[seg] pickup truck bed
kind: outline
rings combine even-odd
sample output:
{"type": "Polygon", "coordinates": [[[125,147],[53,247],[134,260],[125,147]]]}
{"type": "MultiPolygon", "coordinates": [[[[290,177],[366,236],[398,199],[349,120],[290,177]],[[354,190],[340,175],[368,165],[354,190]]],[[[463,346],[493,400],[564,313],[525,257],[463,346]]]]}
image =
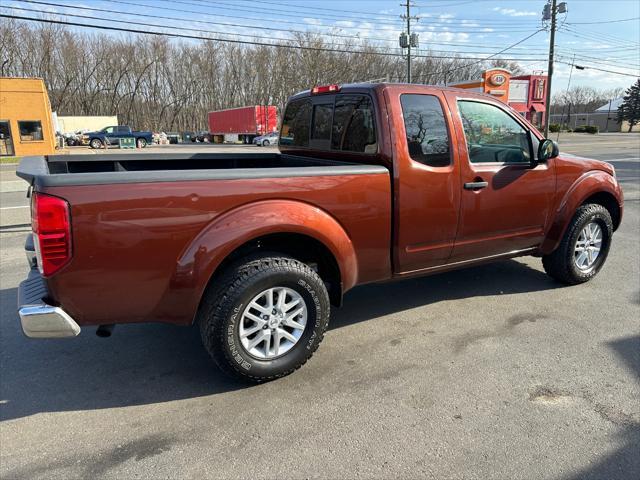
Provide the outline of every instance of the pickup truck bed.
{"type": "Polygon", "coordinates": [[[332,160],[275,153],[253,153],[233,154],[109,154],[87,155],[54,155],[43,157],[28,157],[23,160],[17,172],[18,176],[39,186],[83,185],[96,184],[149,182],[187,180],[207,180],[220,179],[304,177],[308,176],[377,173],[388,173],[387,169],[379,165],[358,164],[332,160]]]}
{"type": "Polygon", "coordinates": [[[46,280],[48,305],[59,306],[81,326],[86,325],[156,321],[186,325],[192,323],[205,288],[213,272],[231,252],[258,237],[269,243],[271,234],[282,234],[283,230],[298,235],[299,249],[312,249],[304,240],[322,243],[350,269],[341,279],[343,291],[356,284],[384,279],[390,276],[390,253],[391,198],[389,171],[383,166],[356,164],[274,153],[177,155],[127,154],[33,157],[23,159],[17,174],[32,184],[38,193],[63,198],[69,204],[72,236],[72,261],[46,280]],[[298,224],[290,224],[292,214],[298,224]]]}

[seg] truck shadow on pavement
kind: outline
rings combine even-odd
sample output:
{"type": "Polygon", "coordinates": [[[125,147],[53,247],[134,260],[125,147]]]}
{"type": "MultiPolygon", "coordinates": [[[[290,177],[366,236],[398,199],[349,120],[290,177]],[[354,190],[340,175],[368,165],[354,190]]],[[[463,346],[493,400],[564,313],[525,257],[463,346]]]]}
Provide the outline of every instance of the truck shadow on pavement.
{"type": "MultiPolygon", "coordinates": [[[[15,419],[43,412],[86,410],[151,404],[210,395],[246,388],[252,385],[228,378],[218,371],[201,344],[198,329],[159,324],[117,325],[111,338],[103,339],[94,335],[95,328],[86,327],[78,338],[53,340],[32,340],[23,336],[15,309],[17,288],[0,291],[2,308],[0,348],[2,359],[2,378],[0,394],[0,420],[15,419]]],[[[346,296],[344,308],[333,310],[331,329],[337,328],[445,300],[473,297],[539,291],[561,287],[544,273],[517,261],[508,261],[465,270],[387,284],[363,286],[346,296]]]]}
{"type": "Polygon", "coordinates": [[[330,328],[339,328],[370,319],[443,301],[486,296],[505,295],[540,291],[564,287],[543,272],[516,260],[509,260],[482,266],[438,274],[431,276],[397,281],[381,284],[366,285],[355,289],[346,295],[343,307],[333,311],[330,328]]]}

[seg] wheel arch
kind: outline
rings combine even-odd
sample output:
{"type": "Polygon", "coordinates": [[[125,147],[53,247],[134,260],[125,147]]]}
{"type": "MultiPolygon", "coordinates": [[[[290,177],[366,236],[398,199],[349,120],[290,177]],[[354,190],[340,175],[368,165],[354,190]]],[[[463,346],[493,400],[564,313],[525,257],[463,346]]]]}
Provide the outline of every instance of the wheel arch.
{"type": "Polygon", "coordinates": [[[621,211],[620,206],[615,196],[609,192],[605,191],[601,191],[593,194],[583,201],[581,205],[590,204],[598,204],[604,207],[609,213],[612,219],[614,232],[618,228],[621,222],[621,211]]]}
{"type": "Polygon", "coordinates": [[[566,192],[556,209],[549,229],[545,239],[540,248],[541,254],[549,254],[557,248],[576,211],[579,207],[588,203],[595,203],[601,205],[608,210],[612,218],[615,231],[619,227],[622,217],[622,195],[619,187],[615,179],[607,173],[602,171],[589,171],[577,179],[566,192]]]}
{"type": "Polygon", "coordinates": [[[315,238],[306,234],[287,232],[280,232],[263,235],[250,240],[239,246],[220,262],[212,274],[207,284],[211,285],[233,264],[254,254],[262,253],[289,256],[306,264],[316,271],[325,284],[332,304],[338,306],[342,304],[342,277],[338,263],[334,255],[328,247],[315,238]]]}
{"type": "Polygon", "coordinates": [[[327,212],[313,205],[294,200],[266,200],[239,206],[216,218],[200,232],[178,258],[175,271],[170,282],[171,298],[164,299],[165,306],[178,301],[191,311],[190,320],[194,318],[206,289],[224,269],[243,256],[258,251],[281,253],[315,265],[320,276],[327,285],[332,303],[340,305],[343,293],[357,284],[358,264],[355,249],[347,232],[337,220],[327,212]]]}

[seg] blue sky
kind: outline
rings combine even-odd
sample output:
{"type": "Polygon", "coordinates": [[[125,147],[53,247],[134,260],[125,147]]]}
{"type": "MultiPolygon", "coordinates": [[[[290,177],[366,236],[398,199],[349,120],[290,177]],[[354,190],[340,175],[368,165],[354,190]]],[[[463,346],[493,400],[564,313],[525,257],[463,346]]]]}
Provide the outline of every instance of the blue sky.
{"type": "MultiPolygon", "coordinates": [[[[399,0],[96,0],[39,0],[37,4],[22,0],[1,0],[0,5],[35,10],[40,13],[5,9],[0,12],[26,16],[41,16],[42,12],[63,13],[92,17],[88,19],[66,17],[72,22],[109,24],[109,20],[155,24],[159,27],[139,26],[144,29],[267,42],[290,37],[293,31],[310,31],[322,33],[328,41],[341,45],[361,39],[394,49],[405,24],[399,16],[406,11],[399,0]],[[85,8],[103,9],[112,13],[90,11],[85,8]],[[142,17],[140,13],[165,18],[142,17]]],[[[573,70],[572,85],[590,85],[598,88],[627,87],[636,80],[632,77],[601,71],[607,70],[635,75],[640,75],[640,0],[572,0],[567,2],[568,13],[559,16],[559,30],[556,39],[557,55],[553,91],[566,89],[570,68],[575,53],[575,64],[587,67],[583,70],[573,70]]],[[[450,55],[454,52],[469,57],[485,57],[504,49],[543,28],[540,14],[546,1],[528,0],[414,0],[411,13],[420,18],[412,22],[412,29],[420,35],[419,55],[430,49],[437,55],[450,55]]],[[[499,56],[518,60],[525,71],[545,71],[549,39],[548,31],[541,31],[499,56]]],[[[136,28],[133,24],[113,24],[121,27],[136,28]]]]}

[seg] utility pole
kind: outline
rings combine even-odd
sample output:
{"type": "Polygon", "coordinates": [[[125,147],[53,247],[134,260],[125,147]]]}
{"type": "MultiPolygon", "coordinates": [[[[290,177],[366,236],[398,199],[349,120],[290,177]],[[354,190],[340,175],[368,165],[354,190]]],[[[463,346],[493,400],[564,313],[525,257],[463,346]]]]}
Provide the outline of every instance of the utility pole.
{"type": "Polygon", "coordinates": [[[551,0],[551,21],[550,42],[549,49],[548,72],[546,99],[545,122],[544,133],[546,139],[549,134],[549,124],[551,105],[551,90],[554,62],[554,51],[557,11],[556,0],[551,0]]]}
{"type": "Polygon", "coordinates": [[[545,123],[544,134],[547,138],[549,134],[549,124],[551,105],[551,91],[554,61],[555,36],[557,21],[557,13],[567,13],[567,6],[566,2],[562,2],[557,6],[557,0],[550,0],[550,2],[546,4],[543,10],[543,21],[551,19],[550,42],[549,49],[548,72],[546,99],[545,123]]]}
{"type": "Polygon", "coordinates": [[[411,83],[411,47],[418,48],[418,34],[411,34],[411,20],[418,20],[419,16],[411,16],[410,12],[410,8],[412,5],[411,0],[406,0],[406,3],[399,5],[406,7],[406,14],[401,16],[402,19],[406,20],[406,32],[403,32],[400,36],[400,48],[407,48],[407,83],[411,83]]]}

